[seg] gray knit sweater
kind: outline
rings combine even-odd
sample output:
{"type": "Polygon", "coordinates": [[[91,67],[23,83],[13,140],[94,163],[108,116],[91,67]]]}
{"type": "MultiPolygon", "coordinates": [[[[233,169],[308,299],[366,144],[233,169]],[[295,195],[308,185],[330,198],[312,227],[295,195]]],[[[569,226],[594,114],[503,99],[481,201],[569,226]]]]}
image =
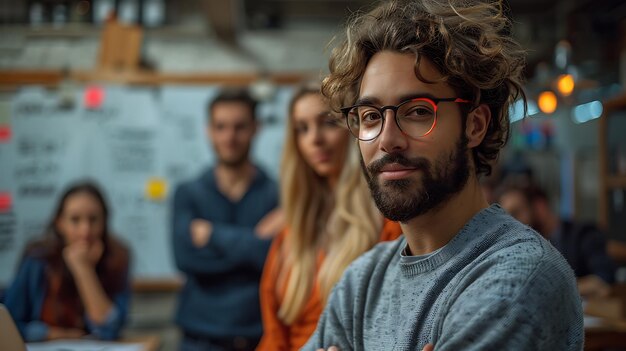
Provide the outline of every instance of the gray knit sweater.
{"type": "Polygon", "coordinates": [[[333,291],[315,332],[302,350],[314,350],[319,347],[338,346],[341,351],[354,350],[420,350],[428,343],[434,343],[436,351],[453,350],[582,350],[584,334],[582,309],[573,273],[564,258],[539,234],[510,217],[496,204],[476,214],[446,246],[422,260],[415,261],[400,255],[407,243],[403,237],[393,242],[381,243],[355,261],[348,269],[333,291]]]}

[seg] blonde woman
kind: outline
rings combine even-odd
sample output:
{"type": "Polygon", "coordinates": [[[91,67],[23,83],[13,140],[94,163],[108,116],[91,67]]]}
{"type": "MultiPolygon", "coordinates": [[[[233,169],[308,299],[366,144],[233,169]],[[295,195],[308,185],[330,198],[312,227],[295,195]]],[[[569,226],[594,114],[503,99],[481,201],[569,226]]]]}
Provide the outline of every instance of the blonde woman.
{"type": "Polygon", "coordinates": [[[264,334],[257,350],[299,350],[314,331],[330,291],[350,262],[382,240],[393,240],[401,234],[397,223],[384,220],[372,201],[359,164],[358,154],[347,130],[332,116],[327,102],[319,92],[319,86],[311,85],[301,88],[294,96],[290,105],[281,170],[281,202],[287,227],[274,241],[267,258],[261,283],[261,304],[264,334]]]}

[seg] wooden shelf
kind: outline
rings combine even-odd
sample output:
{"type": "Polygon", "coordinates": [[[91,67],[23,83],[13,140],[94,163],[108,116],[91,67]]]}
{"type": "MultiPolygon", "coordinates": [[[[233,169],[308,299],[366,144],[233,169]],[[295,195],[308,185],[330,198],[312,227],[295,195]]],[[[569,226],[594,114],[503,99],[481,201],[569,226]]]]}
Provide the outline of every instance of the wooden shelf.
{"type": "Polygon", "coordinates": [[[58,84],[63,78],[63,72],[60,70],[0,70],[0,86],[10,85],[13,86],[18,86],[34,84],[49,86],[58,84]]]}
{"type": "Polygon", "coordinates": [[[608,189],[616,189],[625,188],[626,190],[626,175],[611,175],[606,177],[606,184],[608,189]]]}
{"type": "MultiPolygon", "coordinates": [[[[207,85],[213,84],[232,85],[243,85],[250,84],[264,77],[257,73],[201,73],[203,72],[178,74],[172,73],[165,73],[134,71],[124,72],[102,71],[78,71],[72,73],[71,77],[75,80],[84,82],[97,81],[113,82],[132,85],[145,85],[154,86],[168,84],[207,85]]],[[[302,81],[307,75],[303,73],[276,73],[265,77],[276,84],[296,84],[302,81]]]]}
{"type": "MultiPolygon", "coordinates": [[[[250,84],[261,78],[265,78],[276,84],[296,84],[313,75],[309,72],[273,73],[266,76],[255,72],[245,73],[214,73],[206,72],[184,73],[170,73],[135,71],[118,72],[110,71],[97,71],[73,71],[68,73],[69,78],[81,82],[110,82],[133,85],[145,85],[154,86],[170,84],[203,85],[219,84],[224,85],[243,85],[250,84]]],[[[55,86],[63,80],[64,76],[63,72],[59,70],[0,70],[0,90],[15,89],[25,85],[34,84],[48,86],[55,86]]]]}

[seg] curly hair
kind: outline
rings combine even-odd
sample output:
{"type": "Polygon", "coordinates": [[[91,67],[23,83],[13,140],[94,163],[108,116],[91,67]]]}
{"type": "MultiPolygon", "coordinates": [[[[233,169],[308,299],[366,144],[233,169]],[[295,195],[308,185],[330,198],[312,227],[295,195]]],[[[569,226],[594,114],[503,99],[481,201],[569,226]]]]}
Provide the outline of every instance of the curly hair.
{"type": "Polygon", "coordinates": [[[525,51],[510,36],[511,22],[504,14],[503,4],[499,1],[443,0],[392,0],[383,3],[367,13],[356,13],[347,24],[344,38],[332,52],[329,64],[330,73],[323,81],[322,92],[329,100],[334,110],[353,104],[357,97],[363,74],[370,59],[378,52],[389,51],[415,54],[415,76],[425,83],[436,83],[427,80],[419,73],[420,57],[425,57],[435,65],[442,75],[441,81],[450,85],[458,95],[474,103],[462,111],[465,115],[478,105],[485,104],[489,107],[492,116],[484,141],[472,150],[476,173],[489,175],[492,169],[491,162],[497,159],[500,150],[507,142],[509,135],[509,105],[519,98],[526,104],[526,97],[522,88],[525,51]]]}

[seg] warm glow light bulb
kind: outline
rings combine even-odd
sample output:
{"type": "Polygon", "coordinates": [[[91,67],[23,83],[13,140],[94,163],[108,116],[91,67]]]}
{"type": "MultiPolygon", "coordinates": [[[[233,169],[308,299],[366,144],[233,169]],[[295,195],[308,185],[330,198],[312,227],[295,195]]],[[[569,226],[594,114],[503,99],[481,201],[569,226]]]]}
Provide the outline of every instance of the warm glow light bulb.
{"type": "Polygon", "coordinates": [[[558,77],[557,82],[557,88],[560,94],[564,96],[568,96],[573,92],[575,85],[574,79],[572,75],[570,74],[563,74],[558,77]]]}
{"type": "Polygon", "coordinates": [[[543,113],[548,114],[555,112],[557,105],[557,97],[553,92],[549,91],[543,91],[539,96],[538,100],[538,104],[539,108],[543,113]]]}

